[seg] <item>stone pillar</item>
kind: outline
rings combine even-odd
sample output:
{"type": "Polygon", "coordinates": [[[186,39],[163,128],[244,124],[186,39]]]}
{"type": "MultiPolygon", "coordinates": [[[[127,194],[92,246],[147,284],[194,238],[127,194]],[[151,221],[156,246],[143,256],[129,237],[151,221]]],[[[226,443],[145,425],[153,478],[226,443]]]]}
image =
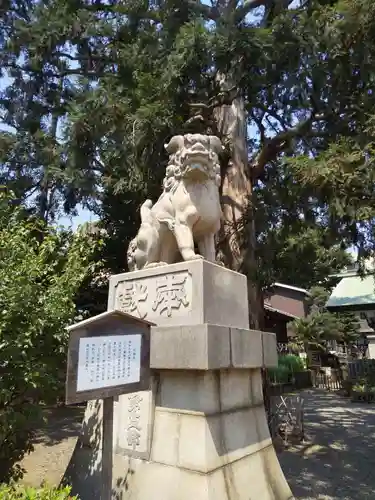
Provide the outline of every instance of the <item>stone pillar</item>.
{"type": "Polygon", "coordinates": [[[367,352],[367,357],[370,359],[375,359],[375,334],[367,334],[368,347],[367,352]]]}
{"type": "Polygon", "coordinates": [[[123,499],[142,500],[252,500],[291,499],[292,495],[279,465],[268,430],[262,395],[261,367],[277,365],[275,334],[249,330],[247,284],[245,276],[205,261],[197,260],[113,276],[110,283],[109,309],[116,308],[156,323],[151,332],[151,367],[154,373],[150,390],[119,397],[115,410],[114,492],[123,499]]]}

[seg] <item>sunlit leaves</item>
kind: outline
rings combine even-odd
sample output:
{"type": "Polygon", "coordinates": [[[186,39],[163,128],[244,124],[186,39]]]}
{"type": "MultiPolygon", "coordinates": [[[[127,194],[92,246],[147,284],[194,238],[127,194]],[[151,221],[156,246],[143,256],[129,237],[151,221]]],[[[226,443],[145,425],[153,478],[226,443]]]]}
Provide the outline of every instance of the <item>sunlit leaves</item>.
{"type": "Polygon", "coordinates": [[[68,232],[54,230],[45,226],[44,222],[35,218],[29,218],[23,210],[12,203],[13,199],[4,189],[0,193],[0,483],[16,472],[12,465],[30,448],[31,416],[37,413],[39,401],[54,402],[61,393],[66,360],[67,333],[65,329],[77,314],[74,300],[80,286],[90,270],[90,257],[94,249],[93,242],[80,233],[75,236],[68,232]]]}
{"type": "Polygon", "coordinates": [[[327,342],[333,340],[350,344],[354,342],[359,336],[359,322],[353,314],[345,313],[332,313],[327,311],[325,304],[329,297],[330,291],[321,287],[315,287],[311,289],[310,304],[310,312],[306,318],[302,318],[296,319],[292,322],[291,327],[298,342],[302,343],[307,350],[322,349],[327,349],[327,342]]]}

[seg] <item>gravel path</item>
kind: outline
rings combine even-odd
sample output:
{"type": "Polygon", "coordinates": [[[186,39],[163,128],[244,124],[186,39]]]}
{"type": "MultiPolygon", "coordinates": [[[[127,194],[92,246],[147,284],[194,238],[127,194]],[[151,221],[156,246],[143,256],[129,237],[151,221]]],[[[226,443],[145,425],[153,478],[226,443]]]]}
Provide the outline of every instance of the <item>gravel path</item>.
{"type": "Polygon", "coordinates": [[[48,422],[37,431],[36,437],[34,443],[34,451],[25,457],[20,464],[26,471],[22,481],[26,485],[37,487],[44,481],[51,485],[58,485],[60,482],[68,464],[76,444],[84,414],[84,407],[63,407],[62,408],[46,409],[44,414],[48,422]]]}
{"type": "Polygon", "coordinates": [[[297,500],[360,500],[375,499],[375,409],[374,405],[355,403],[334,393],[315,390],[304,392],[305,404],[305,424],[307,439],[305,444],[282,452],[279,457],[284,473],[297,500]]]}

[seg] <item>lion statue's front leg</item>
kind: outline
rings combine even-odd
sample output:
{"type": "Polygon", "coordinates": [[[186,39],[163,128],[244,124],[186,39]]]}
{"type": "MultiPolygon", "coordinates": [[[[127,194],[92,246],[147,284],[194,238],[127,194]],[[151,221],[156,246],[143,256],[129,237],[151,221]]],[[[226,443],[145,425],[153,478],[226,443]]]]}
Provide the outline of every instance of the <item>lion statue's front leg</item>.
{"type": "Polygon", "coordinates": [[[188,261],[204,258],[204,256],[195,253],[195,248],[193,232],[194,226],[199,219],[199,215],[196,208],[190,203],[188,203],[181,196],[179,209],[176,214],[176,219],[174,227],[174,233],[179,251],[183,260],[188,261]]]}
{"type": "Polygon", "coordinates": [[[216,262],[216,257],[215,238],[215,234],[211,233],[206,235],[199,240],[198,241],[198,246],[200,254],[204,256],[206,260],[210,261],[211,262],[216,262]]]}

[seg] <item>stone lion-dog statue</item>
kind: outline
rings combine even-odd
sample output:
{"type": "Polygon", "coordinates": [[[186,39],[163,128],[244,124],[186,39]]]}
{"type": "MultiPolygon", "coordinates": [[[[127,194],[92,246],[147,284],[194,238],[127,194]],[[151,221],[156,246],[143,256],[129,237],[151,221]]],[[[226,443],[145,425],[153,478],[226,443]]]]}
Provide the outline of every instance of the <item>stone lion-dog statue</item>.
{"type": "Polygon", "coordinates": [[[220,139],[216,136],[196,134],[175,135],[165,147],[170,156],[163,184],[163,192],[154,206],[151,200],[146,200],[140,209],[141,223],[137,236],[130,242],[127,254],[128,266],[130,271],[170,264],[184,260],[205,259],[215,263],[215,235],[220,229],[222,213],[220,203],[219,190],[221,179],[220,172],[219,155],[223,149],[220,139]],[[198,247],[200,254],[195,253],[195,243],[198,247]]]}

